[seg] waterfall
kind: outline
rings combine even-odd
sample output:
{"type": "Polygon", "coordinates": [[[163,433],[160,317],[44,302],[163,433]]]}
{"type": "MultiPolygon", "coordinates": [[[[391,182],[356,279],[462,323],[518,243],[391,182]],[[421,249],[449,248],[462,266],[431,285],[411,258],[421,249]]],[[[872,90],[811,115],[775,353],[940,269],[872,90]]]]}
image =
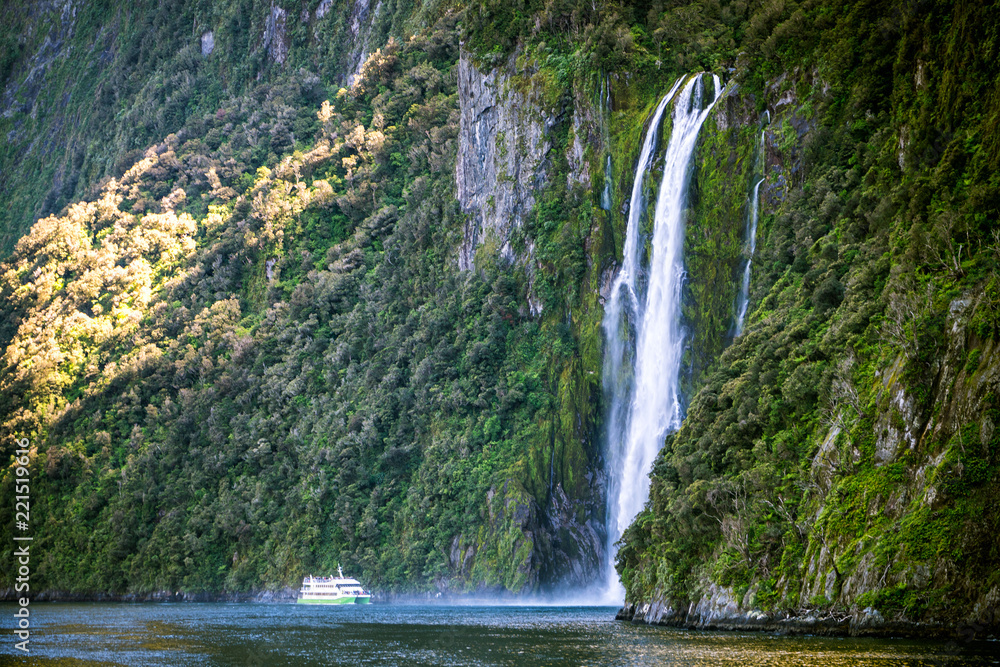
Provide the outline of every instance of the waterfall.
{"type": "Polygon", "coordinates": [[[604,384],[610,402],[607,418],[608,463],[608,559],[606,587],[603,596],[606,602],[621,602],[623,591],[614,568],[614,545],[647,500],[651,464],[666,435],[678,427],[683,416],[678,382],[683,348],[683,332],[680,325],[680,303],[683,278],[684,211],[691,159],[699,130],[722,92],[718,76],[713,76],[714,89],[711,101],[704,105],[704,74],[677,81],[656,108],[641,150],[632,187],[622,264],[612,286],[603,324],[605,335],[604,384]],[[642,266],[641,220],[645,209],[644,181],[656,149],[657,135],[663,113],[674,95],[671,132],[663,163],[663,173],[654,210],[651,250],[647,267],[642,266]]]}
{"type": "MultiPolygon", "coordinates": [[[[606,76],[602,81],[602,87],[600,95],[600,116],[602,120],[602,131],[605,147],[610,145],[608,125],[612,106],[611,102],[610,85],[606,76]]],[[[610,150],[606,157],[604,175],[604,185],[601,196],[600,205],[601,209],[607,211],[611,211],[612,201],[612,188],[611,184],[612,172],[612,164],[610,150]]]]}
{"type": "Polygon", "coordinates": [[[610,152],[606,157],[604,181],[604,187],[602,191],[600,204],[601,210],[610,211],[612,204],[612,190],[611,186],[612,170],[612,165],[610,152]]]}
{"type": "MultiPolygon", "coordinates": [[[[742,280],[741,289],[738,299],[735,332],[736,338],[742,334],[748,305],[752,259],[755,252],[756,242],[756,234],[759,211],[759,189],[764,180],[763,169],[760,169],[761,176],[756,182],[752,189],[749,214],[747,220],[747,234],[749,249],[742,280]]],[[[763,165],[765,130],[761,130],[757,163],[758,167],[763,165]]],[[[771,118],[768,110],[768,123],[771,118]]]]}

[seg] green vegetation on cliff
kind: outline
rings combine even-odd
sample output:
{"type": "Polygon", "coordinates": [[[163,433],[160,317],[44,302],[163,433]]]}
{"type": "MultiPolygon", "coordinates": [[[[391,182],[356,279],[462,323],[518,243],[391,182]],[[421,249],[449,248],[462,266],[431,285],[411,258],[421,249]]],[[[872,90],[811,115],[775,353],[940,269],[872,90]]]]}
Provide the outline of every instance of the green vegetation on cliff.
{"type": "MultiPolygon", "coordinates": [[[[68,591],[243,591],[295,584],[305,571],[330,571],[340,563],[382,590],[497,588],[521,591],[567,575],[574,562],[595,562],[594,545],[561,544],[541,513],[557,488],[570,518],[585,526],[597,495],[589,486],[596,454],[588,429],[594,418],[577,335],[559,314],[584,300],[578,287],[586,272],[582,237],[591,226],[579,194],[550,189],[525,230],[545,264],[534,277],[535,289],[551,318],[532,318],[523,304],[528,277],[486,260],[477,272],[458,273],[454,264],[463,221],[454,195],[458,123],[456,17],[448,14],[419,36],[375,50],[354,84],[310,105],[324,87],[315,77],[286,77],[193,118],[99,190],[95,198],[38,221],[3,268],[3,415],[6,446],[25,436],[33,441],[33,512],[39,553],[34,587],[68,591]],[[276,147],[285,119],[295,119],[295,140],[276,147]],[[259,147],[269,132],[269,153],[259,147]],[[297,149],[279,160],[273,152],[297,149]]],[[[4,512],[11,510],[13,474],[6,474],[4,512]]]]}
{"type": "MultiPolygon", "coordinates": [[[[650,503],[623,538],[618,564],[630,601],[691,602],[722,586],[745,608],[794,611],[872,608],[916,619],[952,619],[999,596],[997,519],[990,511],[1000,492],[1000,369],[995,362],[1000,310],[1000,93],[996,18],[974,4],[821,0],[510,3],[224,2],[18,4],[4,17],[0,232],[3,236],[0,403],[4,457],[20,436],[32,440],[33,525],[40,554],[32,586],[74,592],[245,591],[294,585],[302,574],[343,566],[380,590],[529,590],[594,579],[603,560],[601,293],[620,260],[628,192],[649,112],[677,76],[702,69],[723,73],[728,92],[702,130],[692,170],[686,245],[687,420],[667,441],[655,466],[650,503]],[[494,175],[532,198],[510,229],[468,236],[477,214],[455,184],[460,152],[515,169],[494,175]],[[488,127],[474,142],[462,119],[475,86],[524,103],[525,126],[488,127]],[[746,329],[733,341],[734,307],[746,253],[747,198],[762,167],[761,213],[746,329]],[[600,206],[610,156],[610,208],[600,206]],[[765,109],[769,119],[763,156],[758,144],[765,109]],[[474,270],[459,271],[459,256],[474,257],[474,270]]],[[[14,474],[6,466],[0,486],[0,540],[10,540],[14,474]]]]}
{"type": "Polygon", "coordinates": [[[753,20],[737,78],[743,90],[771,110],[760,233],[747,330],[717,361],[693,401],[683,428],[669,437],[654,467],[650,504],[625,535],[618,563],[631,601],[665,600],[682,609],[722,585],[743,608],[782,611],[874,608],[888,617],[943,621],[980,616],[999,592],[997,519],[989,510],[1000,496],[1000,437],[995,315],[1000,251],[996,229],[1000,190],[997,175],[996,19],[973,4],[807,2],[767,4],[753,20]]]}

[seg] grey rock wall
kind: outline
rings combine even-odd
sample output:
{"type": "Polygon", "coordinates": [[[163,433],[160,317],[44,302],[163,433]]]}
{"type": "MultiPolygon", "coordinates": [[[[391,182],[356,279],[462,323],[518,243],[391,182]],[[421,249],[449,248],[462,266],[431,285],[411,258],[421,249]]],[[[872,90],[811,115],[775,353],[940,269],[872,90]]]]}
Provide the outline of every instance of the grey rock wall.
{"type": "Polygon", "coordinates": [[[661,598],[636,604],[627,604],[616,614],[616,619],[636,623],[702,630],[754,631],[831,636],[859,636],[882,637],[905,636],[925,638],[960,638],[966,641],[995,637],[1000,627],[1000,614],[996,608],[989,609],[980,615],[981,622],[953,624],[932,622],[926,623],[887,619],[874,609],[870,608],[842,614],[809,609],[767,612],[737,604],[732,589],[711,585],[700,600],[685,605],[661,598]]]}
{"type": "Polygon", "coordinates": [[[373,34],[376,22],[381,14],[382,2],[378,0],[372,8],[371,0],[355,0],[350,16],[350,31],[354,45],[349,60],[352,64],[351,72],[347,80],[349,85],[353,84],[359,75],[364,64],[371,52],[370,44],[373,34]]]}
{"type": "Polygon", "coordinates": [[[530,246],[519,256],[511,244],[512,232],[522,226],[535,203],[535,194],[547,183],[548,167],[547,157],[552,145],[548,135],[558,118],[542,109],[538,92],[525,85],[526,91],[518,88],[503,66],[484,73],[477,68],[467,52],[462,50],[458,67],[458,89],[460,109],[459,147],[457,167],[457,196],[463,211],[468,216],[458,259],[459,267],[464,270],[473,270],[476,249],[488,240],[495,244],[500,257],[508,263],[524,262],[532,255],[530,246]]]}

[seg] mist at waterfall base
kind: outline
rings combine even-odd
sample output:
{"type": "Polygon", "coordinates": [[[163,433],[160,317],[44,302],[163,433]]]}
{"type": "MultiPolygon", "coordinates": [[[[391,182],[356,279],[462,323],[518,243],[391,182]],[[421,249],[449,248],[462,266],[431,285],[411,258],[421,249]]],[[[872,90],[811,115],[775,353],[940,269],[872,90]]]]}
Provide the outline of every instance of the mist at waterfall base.
{"type": "Polygon", "coordinates": [[[683,251],[685,222],[684,215],[691,160],[699,130],[722,93],[718,76],[700,74],[679,79],[656,107],[647,130],[636,167],[631,194],[621,268],[613,281],[603,322],[605,338],[604,383],[608,404],[606,439],[608,462],[607,558],[604,581],[598,583],[591,597],[604,604],[621,604],[625,593],[614,568],[615,544],[646,501],[649,489],[648,472],[665,436],[680,426],[683,414],[678,382],[685,339],[680,320],[681,293],[684,279],[683,251]],[[672,103],[671,124],[653,216],[652,239],[644,238],[642,227],[646,209],[646,179],[656,155],[662,116],[672,103]],[[712,91],[706,91],[706,80],[714,84],[712,91]],[[650,246],[649,258],[643,256],[648,242],[650,246]]]}

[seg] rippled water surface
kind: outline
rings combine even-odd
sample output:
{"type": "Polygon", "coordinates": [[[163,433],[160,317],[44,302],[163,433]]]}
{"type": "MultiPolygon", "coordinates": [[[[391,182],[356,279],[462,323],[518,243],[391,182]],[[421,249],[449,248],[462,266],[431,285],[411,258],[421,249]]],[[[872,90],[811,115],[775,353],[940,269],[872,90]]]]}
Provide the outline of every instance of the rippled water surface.
{"type": "Polygon", "coordinates": [[[248,666],[313,665],[513,665],[526,667],[548,665],[692,665],[851,666],[963,666],[1000,665],[1000,644],[794,637],[749,633],[692,632],[614,622],[614,607],[556,607],[371,605],[321,607],[289,604],[161,603],[121,604],[95,603],[36,603],[32,605],[31,657],[26,659],[13,649],[13,605],[0,605],[3,631],[0,664],[73,665],[244,665],[248,666]]]}

